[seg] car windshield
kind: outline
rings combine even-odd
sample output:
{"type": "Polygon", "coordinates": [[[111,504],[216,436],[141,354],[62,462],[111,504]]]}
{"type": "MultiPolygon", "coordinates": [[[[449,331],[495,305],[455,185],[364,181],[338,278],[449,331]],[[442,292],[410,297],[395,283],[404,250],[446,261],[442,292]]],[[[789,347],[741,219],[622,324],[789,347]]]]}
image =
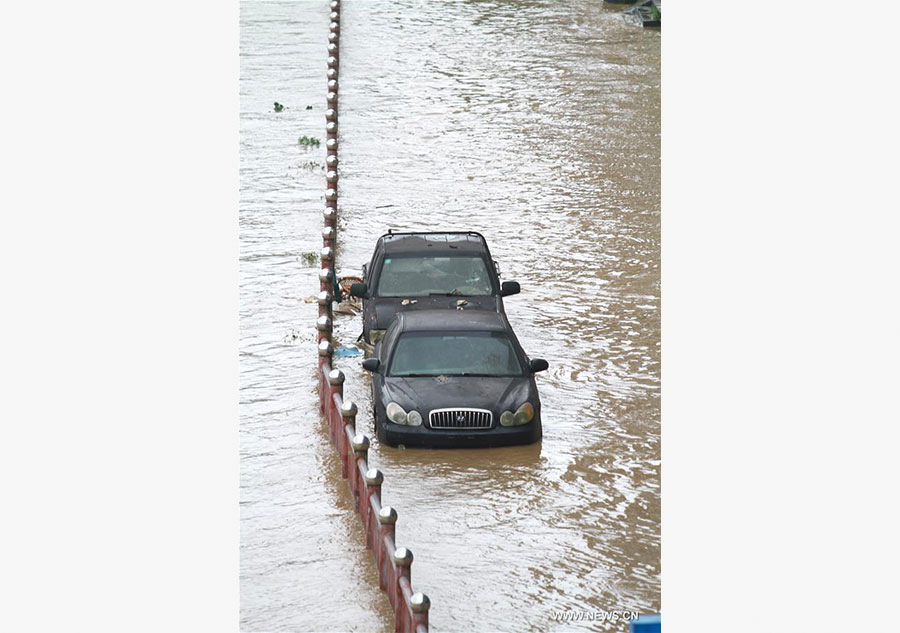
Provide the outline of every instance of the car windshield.
{"type": "Polygon", "coordinates": [[[523,370],[514,348],[508,336],[502,332],[456,332],[452,333],[408,332],[400,336],[396,345],[388,376],[433,376],[444,375],[467,376],[523,376],[523,370]]]}
{"type": "Polygon", "coordinates": [[[493,295],[491,281],[484,259],[479,256],[406,256],[385,258],[380,275],[376,297],[398,297],[440,295],[463,295],[474,296],[493,295]]]}

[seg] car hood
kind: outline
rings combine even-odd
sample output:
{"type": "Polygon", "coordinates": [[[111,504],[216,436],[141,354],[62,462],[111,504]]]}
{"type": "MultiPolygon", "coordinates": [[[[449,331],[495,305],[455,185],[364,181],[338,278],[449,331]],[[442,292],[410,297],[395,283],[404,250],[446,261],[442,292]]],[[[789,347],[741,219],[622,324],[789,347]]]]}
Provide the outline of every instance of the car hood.
{"type": "Polygon", "coordinates": [[[514,410],[527,400],[538,406],[537,395],[530,377],[468,377],[440,376],[438,377],[386,377],[384,381],[384,402],[396,402],[406,410],[413,408],[420,411],[424,415],[431,410],[445,408],[478,408],[492,410],[497,416],[505,410],[514,410]]]}
{"type": "Polygon", "coordinates": [[[466,300],[465,309],[477,309],[499,311],[501,306],[499,296],[435,296],[419,297],[411,296],[409,297],[379,297],[373,298],[376,324],[371,327],[375,329],[386,329],[398,311],[405,310],[456,309],[460,300],[466,300]],[[416,301],[406,305],[402,305],[403,300],[416,301]]]}

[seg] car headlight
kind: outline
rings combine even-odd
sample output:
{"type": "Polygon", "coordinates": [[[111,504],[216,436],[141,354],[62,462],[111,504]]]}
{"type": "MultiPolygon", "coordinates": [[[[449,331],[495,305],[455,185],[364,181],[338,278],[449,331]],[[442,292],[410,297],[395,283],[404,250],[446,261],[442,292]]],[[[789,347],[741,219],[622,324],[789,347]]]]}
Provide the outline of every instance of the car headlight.
{"type": "Polygon", "coordinates": [[[372,345],[378,343],[383,337],[386,331],[386,330],[371,329],[369,335],[370,340],[372,345]]]}
{"type": "Polygon", "coordinates": [[[522,404],[516,412],[514,417],[516,425],[523,425],[533,420],[534,416],[534,408],[529,402],[522,404]]]}
{"type": "Polygon", "coordinates": [[[386,407],[386,415],[391,422],[401,425],[418,426],[422,424],[422,415],[417,411],[413,410],[408,413],[399,405],[395,402],[391,402],[386,407]]]}
{"type": "Polygon", "coordinates": [[[534,407],[528,402],[526,402],[517,409],[515,413],[511,411],[504,411],[500,417],[500,424],[505,427],[523,425],[531,422],[534,418],[534,407]]]}

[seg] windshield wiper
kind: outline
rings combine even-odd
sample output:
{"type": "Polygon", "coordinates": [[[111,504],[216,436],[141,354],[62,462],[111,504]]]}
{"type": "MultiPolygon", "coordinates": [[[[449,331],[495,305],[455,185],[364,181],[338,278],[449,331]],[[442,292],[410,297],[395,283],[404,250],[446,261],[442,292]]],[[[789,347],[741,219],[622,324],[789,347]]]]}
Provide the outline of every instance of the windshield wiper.
{"type": "Polygon", "coordinates": [[[429,293],[429,296],[461,296],[462,294],[458,289],[454,289],[449,292],[433,292],[429,293]]]}

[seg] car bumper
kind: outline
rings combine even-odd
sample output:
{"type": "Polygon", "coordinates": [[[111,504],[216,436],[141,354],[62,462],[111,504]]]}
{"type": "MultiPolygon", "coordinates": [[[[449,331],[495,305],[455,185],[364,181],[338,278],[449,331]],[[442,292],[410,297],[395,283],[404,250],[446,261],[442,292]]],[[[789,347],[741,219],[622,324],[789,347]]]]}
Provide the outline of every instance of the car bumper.
{"type": "Polygon", "coordinates": [[[387,444],[391,446],[398,445],[435,448],[488,447],[528,444],[534,443],[541,439],[542,433],[540,421],[535,420],[528,424],[514,427],[498,426],[490,429],[480,430],[452,430],[432,429],[423,425],[414,427],[389,423],[384,423],[384,435],[387,444]]]}

